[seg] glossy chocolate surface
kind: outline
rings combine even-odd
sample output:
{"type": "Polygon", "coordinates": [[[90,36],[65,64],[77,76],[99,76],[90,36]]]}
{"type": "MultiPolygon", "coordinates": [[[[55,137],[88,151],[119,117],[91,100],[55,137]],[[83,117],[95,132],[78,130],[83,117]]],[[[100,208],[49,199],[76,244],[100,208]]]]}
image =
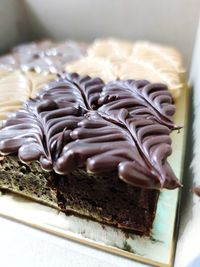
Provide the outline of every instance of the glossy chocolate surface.
{"type": "Polygon", "coordinates": [[[39,161],[43,169],[49,171],[53,170],[59,174],[64,174],[80,168],[84,169],[93,174],[116,172],[121,179],[134,186],[148,188],[176,188],[180,185],[167,161],[167,157],[172,153],[171,140],[169,135],[172,130],[177,128],[174,124],[171,117],[175,111],[171,95],[164,84],[154,84],[141,80],[114,81],[106,84],[100,79],[74,74],[64,74],[58,81],[50,82],[45,89],[38,94],[37,98],[27,101],[24,107],[7,120],[0,131],[0,148],[1,154],[10,154],[17,153],[22,162],[39,161]]]}

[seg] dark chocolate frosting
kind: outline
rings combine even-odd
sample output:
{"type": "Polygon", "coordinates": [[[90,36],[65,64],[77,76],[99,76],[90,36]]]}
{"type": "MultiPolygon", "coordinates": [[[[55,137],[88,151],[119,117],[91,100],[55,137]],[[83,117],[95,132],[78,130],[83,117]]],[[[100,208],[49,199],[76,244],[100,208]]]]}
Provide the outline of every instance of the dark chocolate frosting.
{"type": "Polygon", "coordinates": [[[95,174],[116,172],[121,179],[132,185],[147,188],[176,188],[180,185],[166,159],[171,153],[171,140],[169,136],[171,130],[176,128],[171,118],[175,111],[171,96],[164,84],[152,84],[146,81],[114,81],[106,84],[99,78],[82,77],[77,74],[65,74],[57,81],[52,82],[42,91],[38,95],[36,99],[32,99],[26,102],[24,107],[7,120],[0,131],[0,148],[1,154],[17,153],[21,161],[26,163],[35,160],[39,161],[43,169],[49,171],[53,170],[59,174],[65,174],[79,168],[83,168],[95,174]]]}
{"type": "Polygon", "coordinates": [[[80,59],[82,56],[86,55],[87,46],[85,43],[81,43],[72,41],[68,41],[59,43],[55,43],[47,40],[39,42],[34,42],[18,46],[13,49],[10,54],[6,55],[0,57],[0,69],[7,69],[12,70],[17,69],[21,69],[24,71],[33,70],[39,73],[44,72],[53,73],[57,73],[63,71],[65,64],[72,61],[80,59]]]}

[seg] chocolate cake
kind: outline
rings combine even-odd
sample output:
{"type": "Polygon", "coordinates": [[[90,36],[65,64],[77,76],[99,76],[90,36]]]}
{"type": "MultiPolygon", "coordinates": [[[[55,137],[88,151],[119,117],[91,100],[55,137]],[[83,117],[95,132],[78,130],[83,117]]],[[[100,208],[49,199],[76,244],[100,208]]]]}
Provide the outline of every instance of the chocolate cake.
{"type": "Polygon", "coordinates": [[[86,55],[87,45],[86,43],[71,41],[60,42],[60,43],[47,40],[43,40],[45,41],[33,42],[17,46],[11,50],[11,53],[4,55],[0,57],[0,70],[13,70],[20,69],[23,71],[28,71],[32,70],[38,73],[57,73],[63,70],[64,66],[68,63],[79,59],[85,55],[86,55]]]}
{"type": "Polygon", "coordinates": [[[172,153],[170,134],[172,130],[178,129],[171,119],[175,111],[172,97],[165,84],[151,83],[145,80],[117,80],[106,83],[99,78],[93,78],[72,73],[73,74],[62,74],[58,80],[51,82],[35,97],[26,101],[23,108],[19,110],[4,122],[0,130],[0,151],[2,155],[0,163],[0,187],[12,191],[16,191],[49,205],[56,207],[67,213],[72,212],[143,235],[149,235],[155,215],[160,189],[164,188],[171,189],[181,186],[166,159],[172,153]]]}
{"type": "Polygon", "coordinates": [[[89,45],[85,57],[65,65],[65,70],[69,72],[77,72],[83,75],[88,75],[94,77],[100,77],[106,82],[118,79],[124,80],[129,79],[133,79],[137,80],[144,79],[154,83],[163,83],[167,85],[174,98],[178,98],[180,96],[184,83],[185,85],[184,69],[181,55],[175,48],[152,43],[145,41],[130,42],[111,38],[105,39],[98,39],[89,45]]]}

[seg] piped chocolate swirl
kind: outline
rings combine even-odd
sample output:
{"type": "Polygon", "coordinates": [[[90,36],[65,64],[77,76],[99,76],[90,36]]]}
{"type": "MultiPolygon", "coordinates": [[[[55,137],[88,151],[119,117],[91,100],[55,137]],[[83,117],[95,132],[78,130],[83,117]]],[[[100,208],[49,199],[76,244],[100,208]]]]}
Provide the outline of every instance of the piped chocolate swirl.
{"type": "Polygon", "coordinates": [[[119,178],[133,186],[147,188],[175,188],[180,185],[166,159],[171,153],[171,140],[169,135],[172,130],[177,128],[172,121],[172,116],[175,111],[171,95],[163,84],[153,84],[146,81],[137,81],[131,80],[110,82],[106,85],[101,79],[75,74],[65,74],[56,81],[49,83],[38,95],[35,99],[31,99],[25,103],[24,108],[15,113],[12,117],[5,122],[0,132],[0,148],[1,154],[18,154],[19,159],[23,162],[39,161],[42,168],[47,171],[54,171],[61,175],[69,173],[79,169],[83,169],[95,174],[108,173],[117,173],[119,178]]]}

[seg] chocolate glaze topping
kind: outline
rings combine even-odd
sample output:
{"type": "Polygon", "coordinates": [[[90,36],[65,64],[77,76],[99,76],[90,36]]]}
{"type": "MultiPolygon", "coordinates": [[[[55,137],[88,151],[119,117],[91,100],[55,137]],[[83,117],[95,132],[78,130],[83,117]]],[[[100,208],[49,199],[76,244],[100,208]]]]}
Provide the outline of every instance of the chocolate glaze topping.
{"type": "Polygon", "coordinates": [[[35,160],[39,161],[43,169],[49,171],[53,170],[59,174],[64,174],[79,168],[86,168],[88,172],[97,174],[114,172],[118,173],[119,178],[132,185],[147,188],[176,188],[180,185],[166,159],[171,153],[171,140],[168,134],[177,127],[173,124],[171,117],[174,113],[175,109],[172,103],[172,98],[166,87],[162,84],[152,84],[146,81],[115,81],[105,84],[101,79],[75,74],[65,74],[57,81],[52,82],[42,91],[38,95],[36,99],[32,99],[26,102],[24,107],[7,120],[0,131],[0,150],[1,154],[17,153],[21,161],[26,163],[35,160]]]}

